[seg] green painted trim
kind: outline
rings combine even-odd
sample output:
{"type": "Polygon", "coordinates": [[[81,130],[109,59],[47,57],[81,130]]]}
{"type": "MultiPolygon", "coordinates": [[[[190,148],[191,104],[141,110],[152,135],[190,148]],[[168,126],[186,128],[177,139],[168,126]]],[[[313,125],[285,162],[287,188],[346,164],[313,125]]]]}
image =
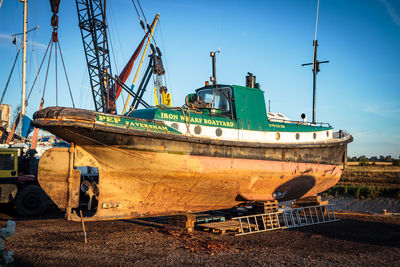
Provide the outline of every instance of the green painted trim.
{"type": "Polygon", "coordinates": [[[237,129],[237,123],[233,120],[229,118],[221,116],[211,116],[207,114],[201,113],[197,113],[191,112],[185,109],[183,110],[158,109],[155,114],[154,119],[160,120],[177,122],[191,124],[201,125],[206,126],[226,128],[237,129]]]}
{"type": "MultiPolygon", "coordinates": [[[[197,125],[216,127],[235,129],[242,129],[235,120],[231,120],[230,118],[219,116],[211,116],[203,113],[201,114],[190,112],[186,110],[184,112],[186,116],[186,122],[182,110],[162,109],[157,109],[154,116],[154,119],[174,122],[185,123],[197,125]],[[190,121],[189,118],[189,112],[190,114],[190,121]]],[[[330,130],[333,128],[331,127],[326,127],[306,125],[299,123],[270,122],[266,119],[261,125],[261,130],[257,129],[243,129],[248,130],[272,132],[316,132],[330,130]]]]}
{"type": "Polygon", "coordinates": [[[153,132],[173,134],[182,135],[180,132],[166,125],[152,122],[135,120],[136,119],[130,119],[119,116],[109,115],[104,115],[96,114],[96,122],[99,122],[105,125],[114,126],[124,128],[128,128],[136,130],[148,131],[153,132]]]}
{"type": "Polygon", "coordinates": [[[267,122],[266,126],[265,131],[278,132],[315,132],[331,130],[333,129],[332,127],[314,126],[310,125],[306,125],[299,123],[293,123],[273,122],[267,122]]]}

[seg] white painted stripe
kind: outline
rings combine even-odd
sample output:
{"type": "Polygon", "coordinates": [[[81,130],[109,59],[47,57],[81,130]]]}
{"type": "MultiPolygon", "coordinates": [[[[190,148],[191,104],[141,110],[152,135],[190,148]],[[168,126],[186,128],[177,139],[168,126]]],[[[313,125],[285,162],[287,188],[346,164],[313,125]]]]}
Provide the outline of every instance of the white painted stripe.
{"type": "Polygon", "coordinates": [[[249,142],[274,143],[308,143],[325,141],[333,138],[333,130],[326,130],[311,132],[298,132],[300,138],[296,139],[296,132],[274,132],[262,131],[244,130],[224,128],[200,125],[193,124],[189,125],[189,132],[185,123],[169,121],[163,121],[166,125],[176,129],[184,135],[188,136],[192,136],[222,140],[244,141],[249,142]],[[200,134],[196,134],[195,127],[199,126],[201,130],[200,134]],[[217,136],[217,129],[219,129],[223,132],[221,136],[217,136]],[[314,132],[316,136],[314,140],[314,132]],[[277,135],[279,135],[279,139],[277,139],[277,135]]]}

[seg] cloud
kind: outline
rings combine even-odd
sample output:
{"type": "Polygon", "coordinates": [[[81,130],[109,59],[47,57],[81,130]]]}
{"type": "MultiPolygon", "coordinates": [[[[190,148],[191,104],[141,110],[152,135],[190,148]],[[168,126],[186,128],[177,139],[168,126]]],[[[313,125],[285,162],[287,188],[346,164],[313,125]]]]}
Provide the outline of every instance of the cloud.
{"type": "MultiPolygon", "coordinates": [[[[29,46],[35,46],[39,48],[43,48],[46,49],[47,47],[47,45],[43,44],[42,43],[33,41],[28,39],[28,42],[27,42],[29,46]]],[[[7,40],[11,42],[11,41],[15,38],[8,34],[0,33],[0,39],[7,40]]],[[[18,36],[17,39],[17,44],[20,44],[21,40],[22,42],[22,37],[18,36]]]]}
{"type": "Polygon", "coordinates": [[[379,0],[385,7],[388,13],[392,19],[393,23],[400,27],[400,17],[397,13],[396,11],[387,0],[379,0]]]}
{"type": "Polygon", "coordinates": [[[383,107],[376,104],[371,104],[369,105],[365,105],[362,109],[361,107],[361,111],[378,115],[386,115],[396,113],[400,113],[400,108],[381,108],[383,107]]]}

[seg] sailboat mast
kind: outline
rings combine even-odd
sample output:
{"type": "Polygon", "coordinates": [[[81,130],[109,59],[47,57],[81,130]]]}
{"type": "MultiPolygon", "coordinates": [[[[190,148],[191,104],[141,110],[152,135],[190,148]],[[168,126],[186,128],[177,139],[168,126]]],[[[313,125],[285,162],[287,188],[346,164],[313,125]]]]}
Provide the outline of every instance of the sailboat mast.
{"type": "Polygon", "coordinates": [[[26,85],[27,83],[26,78],[26,74],[27,54],[27,26],[28,22],[27,18],[28,14],[28,0],[22,0],[24,3],[24,8],[23,29],[23,56],[22,83],[22,91],[21,112],[21,117],[26,114],[26,85]]]}

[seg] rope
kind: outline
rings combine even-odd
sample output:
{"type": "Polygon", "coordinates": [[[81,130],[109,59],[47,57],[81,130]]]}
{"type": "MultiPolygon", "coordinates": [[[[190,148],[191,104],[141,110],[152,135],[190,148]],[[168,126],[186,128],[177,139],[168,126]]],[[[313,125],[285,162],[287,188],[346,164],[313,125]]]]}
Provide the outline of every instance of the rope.
{"type": "Polygon", "coordinates": [[[135,3],[134,0],[131,0],[134,6],[136,12],[140,21],[142,22],[142,20],[138,11],[135,3]]]}
{"type": "Polygon", "coordinates": [[[46,88],[47,82],[48,73],[50,64],[51,57],[52,53],[51,54],[53,46],[53,42],[52,41],[49,55],[49,57],[46,73],[44,87],[42,95],[42,98],[44,98],[46,88]]]}
{"type": "Polygon", "coordinates": [[[57,44],[55,44],[55,77],[56,93],[56,106],[58,106],[58,80],[57,65],[57,44]]]}
{"type": "Polygon", "coordinates": [[[187,110],[189,122],[188,123],[186,117],[185,113],[185,109],[183,107],[180,107],[181,110],[185,121],[185,124],[187,128],[187,132],[185,133],[190,134],[191,134],[190,130],[189,126],[190,128],[190,109],[186,109],[187,110]]]}
{"type": "Polygon", "coordinates": [[[147,25],[148,25],[147,20],[144,13],[140,4],[140,2],[141,1],[137,0],[139,6],[144,18],[147,25]]]}
{"type": "MultiPolygon", "coordinates": [[[[165,47],[165,44],[163,38],[161,24],[161,20],[159,19],[158,23],[159,25],[158,30],[161,37],[161,40],[163,52],[163,61],[165,68],[166,69],[168,69],[167,59],[164,47],[165,47]]],[[[166,75],[164,75],[164,79],[165,85],[167,88],[170,83],[170,81],[169,72],[166,71],[166,75]],[[167,82],[168,79],[168,84],[167,82]]]]}
{"type": "MultiPolygon", "coordinates": [[[[134,6],[136,12],[138,16],[140,23],[142,27],[145,32],[146,34],[147,32],[147,31],[146,27],[145,27],[140,15],[137,8],[135,3],[134,0],[131,0],[134,6]]],[[[137,0],[139,6],[145,20],[147,26],[149,26],[149,25],[143,11],[139,2],[139,0],[137,0]]],[[[152,39],[156,47],[157,47],[157,42],[156,42],[153,34],[151,39],[152,39]]]]}
{"type": "MultiPolygon", "coordinates": [[[[35,73],[38,73],[37,62],[36,53],[35,51],[37,50],[33,50],[34,63],[35,69],[35,73]]],[[[40,81],[38,77],[38,84],[39,92],[38,92],[40,96],[40,81]]]]}
{"type": "Polygon", "coordinates": [[[60,44],[58,41],[59,50],[62,63],[66,79],[70,95],[73,107],[75,108],[74,100],[73,98],[71,89],[69,81],[66,70],[62,54],[60,44]]]}
{"type": "Polygon", "coordinates": [[[0,105],[2,104],[3,100],[9,84],[10,80],[12,76],[13,71],[17,61],[19,54],[20,51],[22,46],[22,42],[18,50],[12,67],[6,84],[0,100],[0,105]]]}
{"type": "Polygon", "coordinates": [[[27,97],[27,101],[28,101],[32,92],[32,91],[37,79],[38,79],[38,76],[40,72],[45,59],[49,49],[50,45],[52,45],[52,37],[51,37],[48,45],[46,51],[39,68],[38,73],[37,71],[36,76],[35,78],[31,88],[27,97]]]}

